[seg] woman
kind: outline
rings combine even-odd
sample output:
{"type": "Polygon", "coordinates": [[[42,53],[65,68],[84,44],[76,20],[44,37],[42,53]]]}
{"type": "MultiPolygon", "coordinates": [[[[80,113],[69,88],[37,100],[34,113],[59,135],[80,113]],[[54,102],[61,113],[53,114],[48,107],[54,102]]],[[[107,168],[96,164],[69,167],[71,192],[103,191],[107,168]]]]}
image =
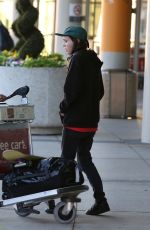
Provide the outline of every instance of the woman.
{"type": "Polygon", "coordinates": [[[103,82],[102,80],[101,69],[102,63],[99,59],[96,54],[93,50],[88,49],[89,45],[87,38],[87,33],[85,29],[81,27],[71,26],[65,29],[64,34],[57,33],[54,35],[62,36],[64,43],[63,45],[65,50],[69,57],[68,73],[66,79],[64,87],[64,98],[60,104],[60,114],[63,125],[62,146],[62,157],[69,159],[75,159],[76,155],[79,164],[81,168],[85,173],[93,189],[94,193],[95,202],[93,206],[85,213],[88,215],[98,215],[106,212],[110,210],[103,188],[102,181],[98,172],[92,160],[90,151],[93,143],[93,138],[97,129],[100,116],[99,113],[99,105],[100,101],[104,94],[103,82]]]}

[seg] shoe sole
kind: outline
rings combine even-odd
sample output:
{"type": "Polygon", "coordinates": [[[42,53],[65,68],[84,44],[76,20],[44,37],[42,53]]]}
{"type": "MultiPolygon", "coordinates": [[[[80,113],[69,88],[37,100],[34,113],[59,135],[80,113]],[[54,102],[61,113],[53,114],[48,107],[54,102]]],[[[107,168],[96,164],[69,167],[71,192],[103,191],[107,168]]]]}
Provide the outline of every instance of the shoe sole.
{"type": "Polygon", "coordinates": [[[95,216],[103,214],[110,211],[110,209],[107,210],[103,212],[95,213],[90,213],[86,212],[86,215],[97,215],[95,216]]]}

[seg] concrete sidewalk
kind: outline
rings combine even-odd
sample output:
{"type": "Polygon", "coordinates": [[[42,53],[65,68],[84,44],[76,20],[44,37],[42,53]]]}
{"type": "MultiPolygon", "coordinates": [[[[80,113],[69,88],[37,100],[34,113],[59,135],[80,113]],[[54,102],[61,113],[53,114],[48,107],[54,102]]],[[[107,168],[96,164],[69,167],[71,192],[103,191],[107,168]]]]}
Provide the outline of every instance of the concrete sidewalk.
{"type": "MultiPolygon", "coordinates": [[[[144,144],[140,142],[141,134],[141,120],[105,119],[101,119],[100,126],[95,138],[92,150],[93,159],[100,173],[103,180],[104,188],[106,194],[111,208],[110,212],[100,216],[86,216],[85,212],[93,203],[92,192],[91,188],[87,192],[80,195],[83,201],[77,205],[77,216],[74,223],[64,225],[56,222],[53,215],[49,215],[44,212],[46,207],[44,203],[36,207],[41,211],[40,215],[33,214],[26,218],[22,218],[16,215],[12,207],[0,208],[0,230],[23,230],[30,229],[34,230],[47,229],[76,230],[80,229],[85,230],[97,229],[106,230],[134,230],[149,230],[150,224],[150,144],[144,144]]],[[[50,136],[32,135],[33,150],[34,154],[41,155],[47,157],[56,156],[60,156],[60,148],[61,136],[50,136]]],[[[85,184],[88,184],[88,182],[85,177],[85,184]]]]}

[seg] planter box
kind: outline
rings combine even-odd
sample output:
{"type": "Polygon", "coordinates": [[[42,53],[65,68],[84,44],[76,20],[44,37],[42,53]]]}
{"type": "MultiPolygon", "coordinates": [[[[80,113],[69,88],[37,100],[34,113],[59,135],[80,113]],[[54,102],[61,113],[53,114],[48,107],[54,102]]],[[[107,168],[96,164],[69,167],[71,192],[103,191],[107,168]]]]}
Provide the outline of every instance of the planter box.
{"type": "MultiPolygon", "coordinates": [[[[60,68],[36,68],[14,67],[0,67],[0,93],[3,94],[8,95],[18,88],[27,85],[30,87],[30,90],[27,96],[28,96],[29,103],[35,105],[35,120],[31,123],[32,130],[41,129],[49,133],[56,131],[62,127],[59,116],[59,104],[63,96],[63,86],[65,81],[66,73],[66,67],[60,68]]],[[[12,105],[21,103],[21,96],[15,96],[7,101],[8,104],[12,105]]]]}

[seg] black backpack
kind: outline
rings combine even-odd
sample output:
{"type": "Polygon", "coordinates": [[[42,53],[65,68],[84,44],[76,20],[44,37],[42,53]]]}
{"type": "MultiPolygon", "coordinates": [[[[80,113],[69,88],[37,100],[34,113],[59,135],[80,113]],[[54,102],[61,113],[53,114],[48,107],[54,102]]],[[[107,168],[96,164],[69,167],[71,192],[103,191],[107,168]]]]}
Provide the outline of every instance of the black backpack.
{"type": "MultiPolygon", "coordinates": [[[[4,176],[2,184],[3,199],[6,199],[21,196],[49,190],[58,188],[71,186],[75,185],[79,185],[83,184],[84,180],[83,176],[77,165],[76,161],[63,159],[64,158],[55,157],[51,157],[53,158],[39,160],[35,161],[28,161],[26,162],[26,166],[16,168],[15,165],[13,171],[4,176]]],[[[19,162],[22,163],[24,162],[19,162]]]]}

